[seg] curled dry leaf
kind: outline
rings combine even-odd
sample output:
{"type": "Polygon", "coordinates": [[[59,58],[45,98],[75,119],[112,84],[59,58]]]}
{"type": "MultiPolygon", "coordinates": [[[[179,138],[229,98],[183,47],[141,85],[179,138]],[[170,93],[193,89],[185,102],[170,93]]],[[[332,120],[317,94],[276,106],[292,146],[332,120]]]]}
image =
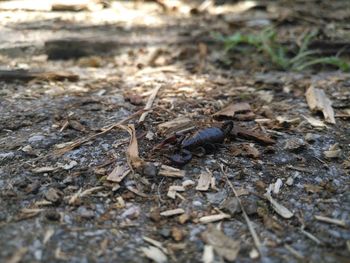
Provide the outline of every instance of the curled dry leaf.
{"type": "Polygon", "coordinates": [[[274,200],[269,192],[268,192],[264,195],[271,204],[276,213],[277,213],[284,218],[287,219],[292,218],[294,214],[289,210],[287,208],[280,204],[275,200],[274,200]]]}
{"type": "Polygon", "coordinates": [[[202,237],[206,244],[212,246],[217,254],[221,256],[228,261],[234,261],[236,258],[240,249],[240,242],[234,240],[227,236],[221,231],[210,225],[207,230],[202,235],[202,237]]]}
{"type": "Polygon", "coordinates": [[[322,111],[323,114],[326,122],[333,124],[335,124],[336,123],[334,115],[334,111],[332,107],[332,103],[330,99],[328,98],[323,90],[315,88],[312,85],[307,91],[305,94],[306,98],[308,104],[310,109],[313,111],[322,111]]]}

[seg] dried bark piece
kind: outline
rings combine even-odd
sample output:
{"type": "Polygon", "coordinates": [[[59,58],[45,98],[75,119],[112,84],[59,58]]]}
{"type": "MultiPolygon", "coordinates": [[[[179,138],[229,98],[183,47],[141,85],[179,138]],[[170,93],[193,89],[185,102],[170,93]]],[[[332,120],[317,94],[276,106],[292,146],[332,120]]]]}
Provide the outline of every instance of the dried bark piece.
{"type": "Polygon", "coordinates": [[[229,261],[234,261],[236,258],[240,249],[240,242],[234,240],[227,236],[221,231],[217,229],[212,226],[209,226],[207,231],[204,232],[202,236],[206,244],[213,246],[215,252],[221,256],[225,259],[229,261]]]}
{"type": "Polygon", "coordinates": [[[169,177],[181,178],[185,176],[185,171],[183,171],[179,169],[169,166],[165,165],[161,165],[158,175],[162,176],[169,177]]]}
{"type": "Polygon", "coordinates": [[[187,128],[193,125],[193,121],[190,118],[183,116],[171,120],[160,124],[156,127],[160,130],[161,133],[168,134],[174,133],[185,128],[187,128]]]}
{"type": "Polygon", "coordinates": [[[213,115],[214,118],[232,118],[234,117],[236,113],[240,113],[249,112],[251,111],[251,108],[249,104],[244,102],[242,103],[235,103],[231,104],[213,115]]]}
{"type": "Polygon", "coordinates": [[[122,181],[130,172],[130,168],[129,170],[128,167],[124,165],[117,165],[107,177],[107,180],[110,181],[118,183],[122,181]]]}
{"type": "Polygon", "coordinates": [[[163,263],[167,262],[167,258],[165,254],[158,248],[153,246],[148,246],[150,247],[142,247],[141,250],[145,255],[148,258],[157,263],[163,263]]]}
{"type": "Polygon", "coordinates": [[[308,104],[310,109],[313,111],[322,111],[323,114],[326,122],[334,124],[336,123],[334,115],[334,111],[332,107],[332,103],[330,99],[328,98],[323,90],[315,88],[312,85],[307,91],[305,94],[306,98],[308,104]]]}
{"type": "Polygon", "coordinates": [[[168,217],[181,214],[185,213],[184,209],[180,208],[176,208],[178,209],[167,210],[163,212],[160,213],[161,217],[162,216],[168,217]]]}
{"type": "Polygon", "coordinates": [[[254,132],[242,127],[235,127],[235,131],[238,137],[250,140],[254,140],[255,141],[266,145],[275,144],[275,140],[262,133],[254,132]]]}
{"type": "Polygon", "coordinates": [[[212,215],[201,217],[199,220],[199,222],[205,224],[214,222],[224,220],[222,219],[226,219],[232,217],[228,214],[222,213],[218,214],[212,215]]]}

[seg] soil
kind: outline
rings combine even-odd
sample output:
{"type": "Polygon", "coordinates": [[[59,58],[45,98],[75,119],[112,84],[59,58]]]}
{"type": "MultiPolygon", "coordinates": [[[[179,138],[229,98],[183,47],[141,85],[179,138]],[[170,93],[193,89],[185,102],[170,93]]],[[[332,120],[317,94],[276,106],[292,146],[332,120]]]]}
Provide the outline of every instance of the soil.
{"type": "MultiPolygon", "coordinates": [[[[0,1],[0,62],[4,70],[21,68],[29,71],[62,72],[77,75],[79,79],[34,78],[30,80],[8,80],[1,78],[0,89],[0,262],[150,262],[142,249],[149,246],[162,248],[168,262],[202,262],[204,248],[208,242],[202,234],[210,228],[199,218],[224,212],[231,216],[214,223],[228,238],[239,242],[240,248],[235,262],[350,262],[350,180],[350,74],[331,67],[320,66],[297,72],[280,70],[265,56],[254,51],[225,53],[222,43],[213,38],[213,32],[231,36],[234,32],[257,33],[267,26],[274,25],[280,41],[293,48],[305,33],[318,29],[318,47],[322,55],[340,53],[348,60],[350,37],[350,6],[348,1],[306,1],[256,1],[256,5],[240,4],[236,1],[214,4],[201,11],[198,2],[175,2],[166,10],[155,2],[111,2],[107,7],[74,12],[45,10],[45,5],[18,8],[5,5],[19,1],[0,1]],[[167,157],[177,151],[175,147],[165,146],[159,150],[154,149],[169,135],[158,125],[182,117],[190,118],[186,126],[196,130],[223,124],[213,115],[231,103],[249,103],[250,110],[234,114],[235,131],[254,132],[256,136],[229,136],[214,151],[202,156],[194,154],[192,161],[179,169],[185,172],[184,178],[173,178],[151,173],[131,172],[117,184],[107,178],[115,167],[127,164],[126,154],[129,143],[129,133],[116,127],[96,137],[92,136],[108,127],[132,116],[126,123],[135,125],[140,157],[158,167],[162,164],[173,166],[167,157]],[[312,86],[324,90],[335,112],[336,124],[325,123],[322,113],[311,112],[305,97],[305,91],[312,86]],[[258,252],[243,213],[231,205],[235,198],[226,176],[238,193],[241,202],[261,242],[258,252]],[[289,220],[277,213],[264,194],[269,186],[276,201],[294,214],[289,220]],[[216,182],[206,191],[195,190],[199,176],[209,172],[216,182]],[[160,88],[144,122],[138,123],[140,114],[131,115],[142,110],[156,87],[160,88]],[[169,186],[181,184],[190,179],[195,184],[186,187],[173,199],[167,196],[169,186]],[[184,214],[165,218],[161,212],[182,207],[184,214]],[[73,149],[67,148],[67,143],[87,139],[73,149]],[[329,158],[326,152],[332,147],[337,150],[335,158],[329,158]],[[321,121],[320,126],[310,124],[309,116],[321,121]],[[151,244],[145,237],[158,241],[161,245],[151,244]],[[275,142],[267,145],[261,136],[275,142]],[[334,220],[327,223],[318,216],[334,220]]],[[[225,261],[224,256],[214,248],[215,262],[225,261]]]]}

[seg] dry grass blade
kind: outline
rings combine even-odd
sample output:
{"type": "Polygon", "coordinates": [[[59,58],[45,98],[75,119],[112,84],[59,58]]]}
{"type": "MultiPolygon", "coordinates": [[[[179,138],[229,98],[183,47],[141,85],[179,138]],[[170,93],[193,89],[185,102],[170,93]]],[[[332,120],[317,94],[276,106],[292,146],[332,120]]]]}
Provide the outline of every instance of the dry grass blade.
{"type": "Polygon", "coordinates": [[[315,218],[317,220],[323,222],[337,225],[342,227],[346,227],[346,222],[344,220],[340,220],[327,217],[316,215],[315,218]]]}
{"type": "Polygon", "coordinates": [[[145,112],[143,113],[142,114],[139,119],[139,123],[144,121],[148,113],[148,112],[152,107],[154,101],[160,88],[161,88],[161,86],[157,86],[152,92],[145,106],[145,109],[144,107],[145,112]]]}
{"type": "Polygon", "coordinates": [[[28,250],[28,248],[26,247],[22,247],[20,248],[13,254],[11,258],[10,258],[6,261],[4,262],[9,263],[19,263],[27,252],[28,250]]]}
{"type": "Polygon", "coordinates": [[[55,151],[54,154],[57,155],[61,155],[74,149],[85,143],[95,139],[96,138],[107,133],[112,130],[116,128],[120,128],[121,125],[141,114],[145,112],[143,109],[132,114],[126,118],[116,123],[104,128],[102,128],[102,131],[96,134],[91,135],[81,139],[79,139],[70,143],[66,146],[55,151]]]}
{"type": "Polygon", "coordinates": [[[227,182],[234,193],[238,201],[242,211],[242,213],[246,222],[250,232],[253,238],[255,246],[261,255],[262,255],[262,247],[261,242],[250,220],[239,198],[239,196],[236,191],[229,179],[225,171],[224,170],[222,165],[220,165],[220,168],[227,182]]]}

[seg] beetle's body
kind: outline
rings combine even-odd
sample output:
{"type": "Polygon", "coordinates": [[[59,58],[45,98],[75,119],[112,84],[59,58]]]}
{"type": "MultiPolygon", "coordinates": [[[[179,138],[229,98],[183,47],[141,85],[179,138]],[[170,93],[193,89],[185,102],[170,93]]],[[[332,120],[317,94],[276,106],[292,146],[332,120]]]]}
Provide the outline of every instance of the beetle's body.
{"type": "Polygon", "coordinates": [[[215,145],[220,144],[224,142],[226,136],[230,133],[233,128],[233,122],[231,121],[223,124],[222,128],[213,127],[207,128],[200,130],[192,136],[188,138],[183,139],[180,144],[180,149],[179,153],[173,154],[175,155],[170,156],[170,160],[175,164],[181,166],[191,161],[192,157],[191,151],[195,151],[200,149],[206,153],[210,152],[211,150],[215,149],[215,145]]]}
{"type": "Polygon", "coordinates": [[[181,148],[183,149],[190,150],[194,150],[200,147],[206,148],[206,145],[211,144],[211,145],[216,144],[223,143],[225,138],[225,134],[223,130],[220,128],[214,127],[210,127],[199,131],[189,138],[183,140],[181,144],[181,148]]]}

